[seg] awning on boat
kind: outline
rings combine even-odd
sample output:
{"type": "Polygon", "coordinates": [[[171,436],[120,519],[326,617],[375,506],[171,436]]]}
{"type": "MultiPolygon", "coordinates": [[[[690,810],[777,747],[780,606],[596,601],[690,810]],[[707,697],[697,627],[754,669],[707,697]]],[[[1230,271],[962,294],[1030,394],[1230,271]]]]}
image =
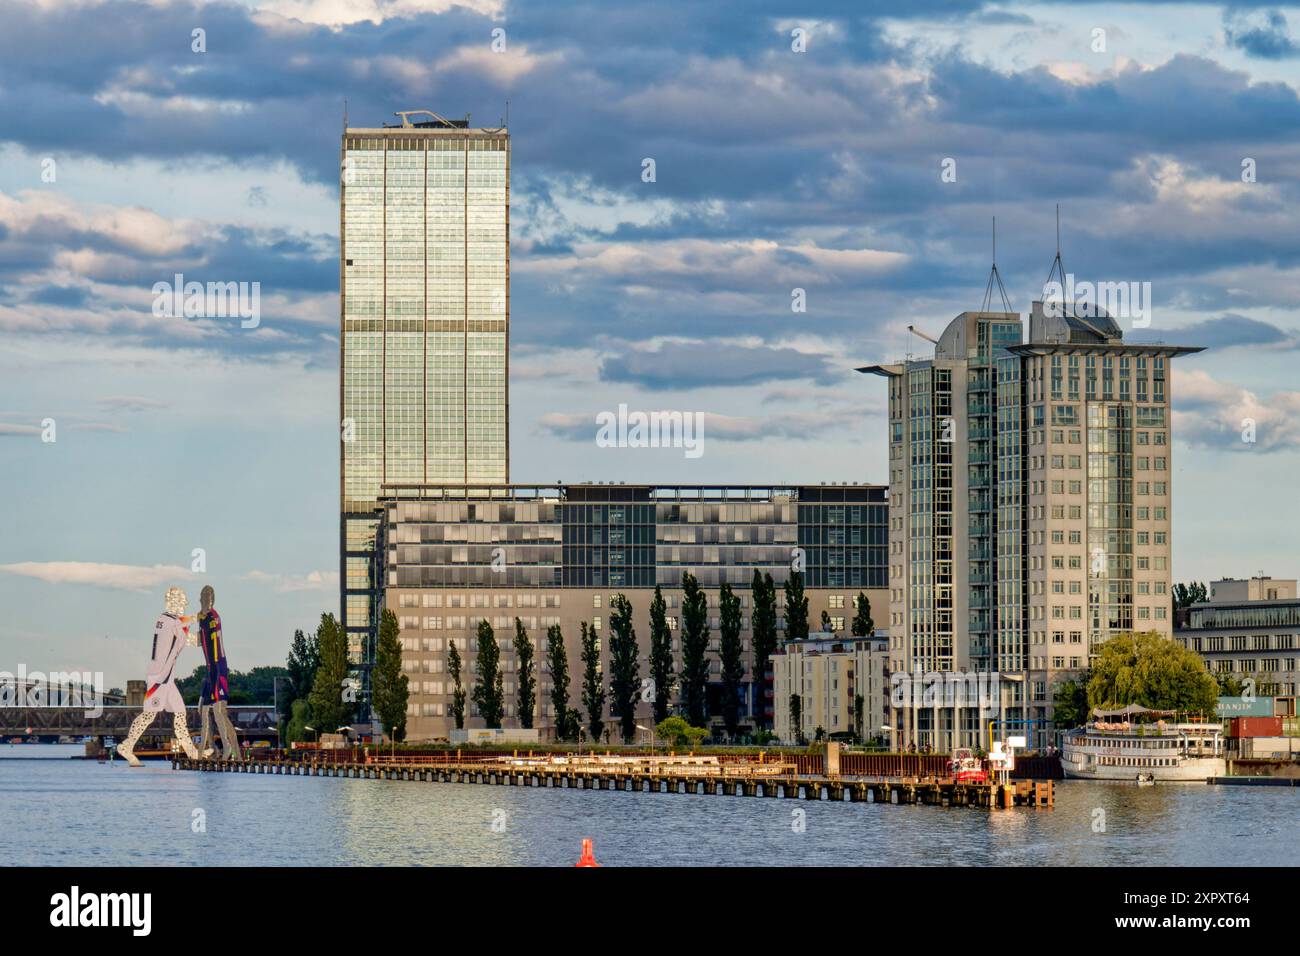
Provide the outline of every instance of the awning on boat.
{"type": "Polygon", "coordinates": [[[1104,719],[1116,717],[1125,717],[1138,714],[1155,713],[1140,705],[1133,703],[1117,709],[1110,709],[1094,708],[1092,714],[1096,717],[1104,719]]]}

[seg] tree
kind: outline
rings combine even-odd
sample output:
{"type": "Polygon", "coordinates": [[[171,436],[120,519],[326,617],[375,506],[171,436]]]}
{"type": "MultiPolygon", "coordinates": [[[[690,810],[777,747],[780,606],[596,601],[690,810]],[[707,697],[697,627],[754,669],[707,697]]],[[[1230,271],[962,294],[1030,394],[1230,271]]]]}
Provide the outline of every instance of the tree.
{"type": "MultiPolygon", "coordinates": [[[[755,569],[751,586],[753,597],[753,611],[751,623],[756,685],[765,686],[768,661],[776,648],[777,639],[776,590],[770,572],[762,575],[755,569]]],[[[759,695],[760,722],[766,723],[762,697],[759,695]]]]}
{"type": "Polygon", "coordinates": [[[804,589],[802,572],[792,571],[784,587],[786,600],[785,615],[785,636],[787,640],[796,640],[808,638],[808,601],[804,589]]]}
{"type": "Polygon", "coordinates": [[[832,632],[833,630],[832,624],[828,610],[822,609],[820,617],[820,629],[824,632],[832,632]]]}
{"type": "Polygon", "coordinates": [[[1110,708],[1135,703],[1151,709],[1213,715],[1216,711],[1219,686],[1197,653],[1156,632],[1117,634],[1102,645],[1088,683],[1087,698],[1090,707],[1110,708]]]}
{"type": "Polygon", "coordinates": [[[405,738],[407,711],[409,697],[407,676],[402,671],[402,649],[399,637],[400,630],[397,618],[391,609],[385,608],[382,613],[379,629],[375,663],[372,675],[372,705],[390,739],[397,742],[405,738]]]}
{"type": "Polygon", "coordinates": [[[501,728],[504,709],[503,675],[500,669],[500,651],[493,629],[487,620],[483,619],[479,623],[477,630],[476,682],[470,696],[487,728],[501,728]]]}
{"type": "Polygon", "coordinates": [[[299,628],[294,635],[287,660],[287,675],[290,681],[292,690],[281,704],[284,715],[292,715],[292,702],[296,699],[306,699],[311,689],[320,661],[319,647],[315,634],[308,636],[299,628]]]}
{"type": "Polygon", "coordinates": [[[460,655],[454,641],[448,639],[448,672],[453,682],[452,709],[455,729],[460,730],[464,729],[466,694],[462,681],[462,663],[460,655]]]}
{"type": "Polygon", "coordinates": [[[1177,583],[1172,587],[1173,609],[1177,610],[1189,607],[1193,604],[1208,601],[1208,591],[1205,584],[1193,581],[1188,584],[1177,583]]]}
{"type": "Polygon", "coordinates": [[[1230,672],[1221,671],[1213,674],[1218,686],[1218,695],[1222,697],[1241,697],[1244,690],[1243,682],[1230,672]]]}
{"type": "Polygon", "coordinates": [[[723,687],[722,714],[727,734],[733,738],[739,731],[739,697],[745,669],[741,660],[743,649],[740,635],[742,622],[740,598],[732,590],[729,584],[723,583],[720,589],[719,603],[720,613],[719,617],[721,673],[723,687]]]}
{"type": "Polygon", "coordinates": [[[1173,586],[1171,590],[1171,597],[1173,626],[1177,629],[1185,627],[1188,621],[1189,614],[1186,610],[1194,604],[1208,600],[1208,590],[1204,584],[1194,581],[1185,585],[1180,583],[1173,586]]]}
{"type": "Polygon", "coordinates": [[[865,593],[860,591],[855,599],[855,613],[851,629],[852,635],[860,637],[872,635],[875,631],[875,626],[871,614],[870,602],[865,593]]]}
{"type": "Polygon", "coordinates": [[[864,711],[865,701],[863,695],[855,694],[853,702],[853,716],[855,743],[861,744],[865,741],[864,722],[864,711]]]}
{"type": "Polygon", "coordinates": [[[581,657],[584,667],[584,676],[582,694],[583,705],[587,711],[589,736],[594,741],[599,739],[604,728],[603,714],[606,694],[601,680],[600,655],[597,632],[585,622],[581,622],[581,657]]]}
{"type": "Polygon", "coordinates": [[[319,655],[319,663],[308,698],[312,719],[318,733],[332,733],[349,722],[353,712],[352,701],[348,700],[344,688],[349,676],[346,641],[344,633],[334,614],[323,614],[315,636],[319,655]]]}
{"type": "Polygon", "coordinates": [[[1053,722],[1058,729],[1072,728],[1084,725],[1087,721],[1090,710],[1088,703],[1088,678],[1077,680],[1065,680],[1055,686],[1053,693],[1053,722]]]}
{"type": "Polygon", "coordinates": [[[286,743],[303,742],[310,740],[310,732],[305,729],[311,725],[311,712],[307,701],[304,697],[293,701],[291,707],[291,717],[287,725],[284,739],[286,743]]]}
{"type": "Polygon", "coordinates": [[[515,625],[514,648],[516,656],[517,696],[518,717],[521,728],[529,729],[533,727],[534,713],[536,706],[536,682],[534,661],[535,649],[520,618],[516,617],[515,625]]]}
{"type": "Polygon", "coordinates": [[[791,694],[789,700],[789,716],[791,724],[795,734],[795,742],[801,744],[806,742],[802,729],[802,702],[799,694],[791,694]]]}
{"type": "Polygon", "coordinates": [[[611,601],[610,629],[611,679],[610,683],[612,711],[619,720],[621,734],[625,743],[634,741],[636,727],[635,710],[639,668],[638,652],[630,602],[621,592],[611,601]]]}
{"type": "Polygon", "coordinates": [[[709,732],[705,727],[692,727],[682,717],[672,716],[658,723],[655,728],[656,739],[664,742],[665,746],[688,746],[695,749],[709,732]]]}
{"type": "Polygon", "coordinates": [[[676,683],[670,630],[667,623],[666,606],[660,586],[656,585],[654,598],[650,608],[650,674],[654,692],[653,714],[656,724],[668,717],[670,702],[676,683]]]}
{"type": "MultiPolygon", "coordinates": [[[[247,705],[268,706],[277,701],[276,682],[285,680],[288,676],[288,668],[271,665],[260,665],[247,671],[231,670],[227,673],[229,700],[230,705],[247,705]]],[[[191,676],[177,679],[176,683],[186,704],[197,706],[207,674],[207,668],[204,663],[196,667],[191,676]]],[[[293,694],[287,693],[278,697],[281,715],[286,712],[286,697],[291,701],[293,694]]],[[[302,696],[311,688],[308,684],[302,696]]]]}
{"type": "Polygon", "coordinates": [[[576,738],[578,727],[577,712],[569,709],[569,681],[567,654],[560,625],[551,625],[547,632],[547,647],[546,656],[547,666],[551,679],[551,701],[554,714],[556,736],[558,740],[568,740],[576,738]]]}
{"type": "Polygon", "coordinates": [[[707,702],[706,691],[708,676],[708,662],[706,658],[709,637],[707,596],[700,588],[693,574],[683,572],[683,612],[681,689],[688,720],[692,725],[704,725],[707,721],[707,702]]]}

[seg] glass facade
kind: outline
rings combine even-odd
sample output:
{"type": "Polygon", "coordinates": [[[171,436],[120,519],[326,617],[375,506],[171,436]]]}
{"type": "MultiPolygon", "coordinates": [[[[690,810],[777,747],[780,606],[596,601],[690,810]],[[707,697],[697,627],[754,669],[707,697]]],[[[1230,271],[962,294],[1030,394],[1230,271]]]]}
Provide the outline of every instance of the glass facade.
{"type": "Polygon", "coordinates": [[[883,589],[886,585],[887,513],[884,488],[873,486],[825,486],[786,489],[730,488],[713,492],[692,488],[636,486],[569,486],[558,488],[501,489],[493,500],[451,489],[425,489],[388,499],[384,532],[385,583],[387,587],[456,587],[631,588],[679,587],[683,571],[693,572],[703,587],[749,587],[755,569],[770,573],[779,585],[787,580],[797,547],[803,549],[806,588],[883,589]]]}
{"type": "Polygon", "coordinates": [[[506,130],[469,129],[463,122],[441,121],[402,127],[346,130],[342,143],[341,222],[341,605],[353,659],[364,662],[364,639],[379,613],[361,568],[370,568],[376,530],[375,508],[384,484],[508,482],[508,317],[510,139],[506,130]]]}
{"type": "MultiPolygon", "coordinates": [[[[1095,649],[1114,634],[1133,629],[1133,497],[1132,408],[1127,404],[1092,402],[1087,405],[1088,557],[1088,590],[1089,647],[1095,649]]],[[[1088,383],[1096,381],[1090,374],[1088,383]]]]}

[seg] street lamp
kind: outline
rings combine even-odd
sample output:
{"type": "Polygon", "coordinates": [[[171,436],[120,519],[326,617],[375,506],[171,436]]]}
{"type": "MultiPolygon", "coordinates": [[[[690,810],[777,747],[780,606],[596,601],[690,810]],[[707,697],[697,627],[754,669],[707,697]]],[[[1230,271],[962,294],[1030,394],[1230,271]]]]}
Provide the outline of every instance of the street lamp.
{"type": "Polygon", "coordinates": [[[654,737],[654,732],[653,728],[646,727],[642,725],[636,725],[636,729],[639,730],[645,731],[649,734],[651,754],[653,755],[655,750],[654,737]]]}

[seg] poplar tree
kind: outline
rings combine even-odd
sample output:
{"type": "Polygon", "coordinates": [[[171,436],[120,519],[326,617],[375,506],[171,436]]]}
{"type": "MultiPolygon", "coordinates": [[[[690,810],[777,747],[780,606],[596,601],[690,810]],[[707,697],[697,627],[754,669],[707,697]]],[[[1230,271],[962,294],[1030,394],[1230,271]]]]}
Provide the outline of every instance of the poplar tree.
{"type": "MultiPolygon", "coordinates": [[[[755,680],[762,687],[766,687],[766,677],[767,665],[777,645],[777,621],[775,584],[770,573],[760,574],[756,568],[753,575],[752,588],[754,605],[751,624],[755,666],[755,680]]],[[[759,717],[761,724],[767,725],[765,702],[760,694],[759,717]]]]}
{"type": "Polygon", "coordinates": [[[696,726],[704,726],[707,720],[707,700],[708,662],[706,658],[709,637],[707,596],[700,588],[694,574],[683,572],[683,607],[681,692],[689,723],[696,726]]]}
{"type": "Polygon", "coordinates": [[[855,605],[856,609],[852,625],[851,633],[855,636],[863,637],[874,634],[875,626],[871,614],[870,602],[864,592],[860,591],[855,599],[855,605]]]}
{"type": "Polygon", "coordinates": [[[554,714],[556,736],[558,740],[568,740],[577,736],[577,721],[571,721],[572,712],[569,707],[569,679],[567,654],[560,625],[553,625],[548,628],[546,657],[548,670],[551,678],[551,701],[554,714]]]}
{"type": "Polygon", "coordinates": [[[374,710],[391,740],[398,741],[405,739],[409,688],[408,678],[402,670],[402,649],[399,636],[400,630],[398,621],[392,610],[385,608],[381,616],[376,653],[376,660],[372,676],[372,701],[374,710]]]}
{"type": "Polygon", "coordinates": [[[611,633],[611,692],[612,712],[619,720],[621,734],[625,743],[631,743],[635,736],[635,710],[639,671],[638,652],[630,602],[623,593],[616,595],[611,603],[610,627],[611,633]]]}
{"type": "Polygon", "coordinates": [[[466,695],[461,676],[462,661],[454,640],[448,639],[448,672],[453,682],[452,713],[456,730],[464,729],[466,695]]]}
{"type": "Polygon", "coordinates": [[[495,729],[501,727],[504,708],[503,676],[499,666],[500,650],[491,625],[484,619],[478,624],[477,637],[476,682],[470,697],[477,707],[486,727],[495,729]]]}
{"type": "Polygon", "coordinates": [[[723,583],[720,590],[719,608],[721,674],[723,687],[722,715],[728,736],[734,737],[738,731],[741,681],[745,672],[742,660],[741,624],[742,619],[740,598],[733,591],[729,584],[723,583]]]}
{"type": "Polygon", "coordinates": [[[318,733],[335,733],[339,727],[348,723],[353,713],[352,701],[347,700],[344,688],[349,675],[345,634],[333,614],[322,614],[316,637],[319,660],[308,701],[318,733]]]}
{"type": "Polygon", "coordinates": [[[654,689],[654,721],[657,725],[668,717],[671,697],[676,683],[670,630],[667,623],[666,606],[660,586],[656,585],[654,598],[650,608],[650,674],[654,689]]]}
{"type": "Polygon", "coordinates": [[[808,626],[808,600],[805,593],[802,572],[792,571],[784,587],[786,600],[785,617],[785,640],[807,639],[809,633],[808,626]]]}
{"type": "Polygon", "coordinates": [[[600,663],[600,655],[597,632],[585,622],[581,622],[581,658],[584,665],[584,677],[582,695],[583,703],[588,715],[588,727],[591,739],[595,741],[599,739],[604,729],[603,713],[606,694],[601,680],[600,663]]]}
{"type": "Polygon", "coordinates": [[[534,660],[535,650],[519,617],[515,622],[514,648],[516,655],[516,667],[518,716],[521,728],[529,729],[533,727],[534,712],[536,707],[536,684],[534,660]]]}

